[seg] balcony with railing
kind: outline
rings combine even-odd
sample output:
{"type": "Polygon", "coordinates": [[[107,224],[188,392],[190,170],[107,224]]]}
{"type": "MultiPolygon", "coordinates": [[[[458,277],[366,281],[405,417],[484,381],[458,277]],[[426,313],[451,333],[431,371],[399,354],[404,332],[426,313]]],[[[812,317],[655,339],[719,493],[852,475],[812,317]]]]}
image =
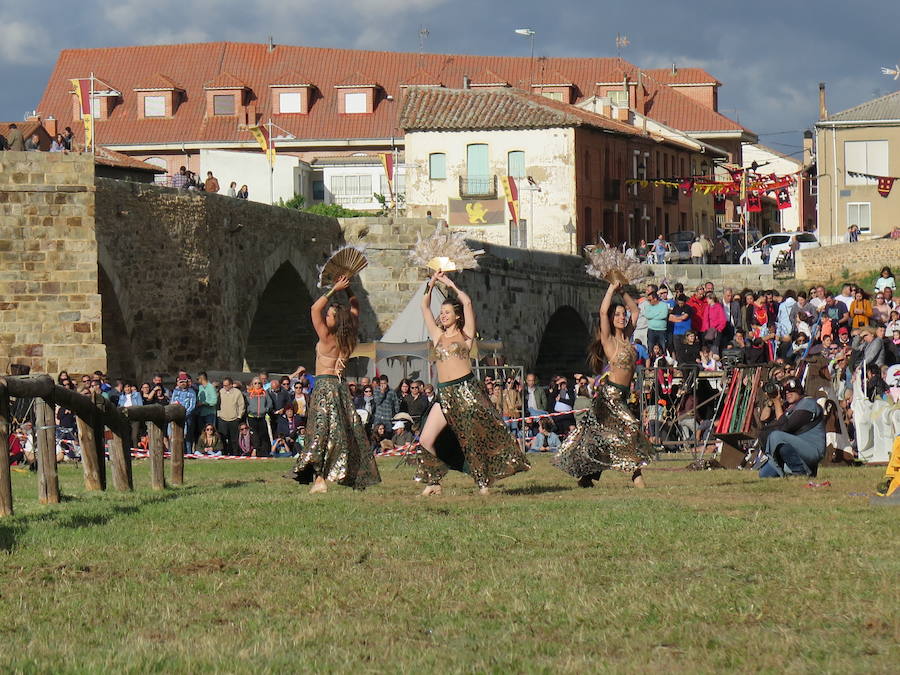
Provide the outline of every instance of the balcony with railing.
{"type": "Polygon", "coordinates": [[[680,194],[680,189],[677,187],[663,187],[663,203],[668,204],[674,204],[678,203],[680,194]]]}
{"type": "Polygon", "coordinates": [[[459,175],[459,192],[460,198],[475,198],[492,199],[497,198],[498,193],[497,176],[473,176],[459,175]]]}

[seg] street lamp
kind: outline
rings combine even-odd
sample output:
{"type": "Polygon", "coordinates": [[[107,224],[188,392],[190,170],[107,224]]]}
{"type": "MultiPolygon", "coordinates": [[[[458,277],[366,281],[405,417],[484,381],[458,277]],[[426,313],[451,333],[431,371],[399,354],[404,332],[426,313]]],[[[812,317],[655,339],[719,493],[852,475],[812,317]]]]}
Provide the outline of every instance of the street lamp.
{"type": "Polygon", "coordinates": [[[536,33],[533,29],[527,28],[515,29],[515,34],[530,38],[530,54],[529,77],[530,81],[528,83],[528,91],[531,92],[531,86],[533,83],[533,71],[534,49],[534,37],[536,33]]]}

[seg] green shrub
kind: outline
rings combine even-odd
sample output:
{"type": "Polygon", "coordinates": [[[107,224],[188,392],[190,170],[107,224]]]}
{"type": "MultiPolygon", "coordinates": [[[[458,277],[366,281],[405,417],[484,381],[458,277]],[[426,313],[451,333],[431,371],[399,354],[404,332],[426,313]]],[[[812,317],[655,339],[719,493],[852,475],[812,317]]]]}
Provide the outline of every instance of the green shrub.
{"type": "Polygon", "coordinates": [[[337,218],[345,218],[365,216],[370,214],[363,212],[348,209],[338,204],[328,204],[320,203],[312,205],[302,210],[310,213],[337,218]]]}
{"type": "Polygon", "coordinates": [[[303,210],[305,205],[305,196],[297,194],[293,197],[285,202],[279,201],[279,205],[288,208],[299,210],[303,210]]]}

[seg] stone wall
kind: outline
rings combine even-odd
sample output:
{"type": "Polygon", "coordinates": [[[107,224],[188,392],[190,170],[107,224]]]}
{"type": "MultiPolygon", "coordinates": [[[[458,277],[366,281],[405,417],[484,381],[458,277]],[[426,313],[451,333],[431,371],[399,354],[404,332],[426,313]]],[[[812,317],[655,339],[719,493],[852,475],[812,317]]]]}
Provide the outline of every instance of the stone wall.
{"type": "Polygon", "coordinates": [[[849,274],[858,274],[879,270],[882,266],[900,267],[900,239],[888,239],[880,238],[857,242],[799,250],[795,275],[799,279],[823,283],[841,280],[844,276],[845,270],[849,274]]]}
{"type": "Polygon", "coordinates": [[[55,373],[62,368],[75,373],[86,373],[106,368],[106,351],[101,339],[101,299],[98,292],[94,211],[94,163],[91,155],[52,153],[0,152],[0,368],[6,373],[10,364],[26,364],[35,372],[55,373]]]}

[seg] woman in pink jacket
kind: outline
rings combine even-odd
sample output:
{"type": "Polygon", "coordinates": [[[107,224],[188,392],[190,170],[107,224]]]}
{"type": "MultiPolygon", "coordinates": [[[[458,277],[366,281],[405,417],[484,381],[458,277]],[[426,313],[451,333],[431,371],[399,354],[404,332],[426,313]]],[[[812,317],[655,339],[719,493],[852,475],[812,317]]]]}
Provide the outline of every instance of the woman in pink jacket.
{"type": "Polygon", "coordinates": [[[706,293],[707,310],[702,317],[701,327],[704,345],[710,348],[710,350],[718,355],[721,335],[727,324],[727,320],[724,306],[719,302],[714,293],[710,292],[706,293]]]}

